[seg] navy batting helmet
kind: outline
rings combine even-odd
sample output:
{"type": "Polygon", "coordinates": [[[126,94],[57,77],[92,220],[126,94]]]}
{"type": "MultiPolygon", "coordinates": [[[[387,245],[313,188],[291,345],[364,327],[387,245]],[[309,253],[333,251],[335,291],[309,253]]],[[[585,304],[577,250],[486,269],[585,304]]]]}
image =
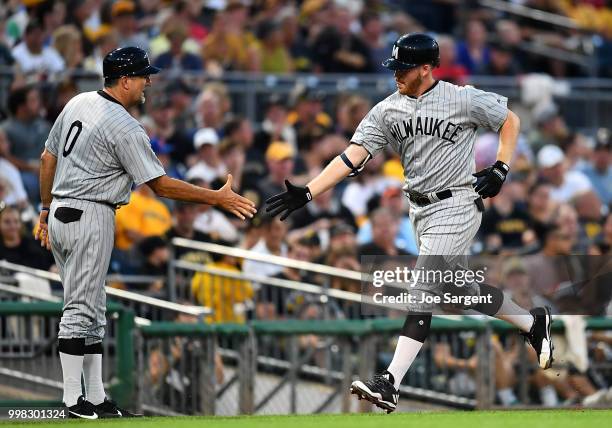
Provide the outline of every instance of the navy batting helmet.
{"type": "Polygon", "coordinates": [[[137,47],[126,47],[116,49],[107,54],[103,61],[103,75],[105,79],[115,79],[124,76],[144,76],[158,73],[160,69],[151,65],[147,54],[144,50],[137,47]]]}
{"type": "Polygon", "coordinates": [[[410,69],[423,64],[430,64],[435,67],[439,65],[439,47],[437,41],[429,35],[421,33],[410,33],[402,36],[394,43],[391,58],[386,59],[381,65],[392,70],[401,70],[410,69]]]}

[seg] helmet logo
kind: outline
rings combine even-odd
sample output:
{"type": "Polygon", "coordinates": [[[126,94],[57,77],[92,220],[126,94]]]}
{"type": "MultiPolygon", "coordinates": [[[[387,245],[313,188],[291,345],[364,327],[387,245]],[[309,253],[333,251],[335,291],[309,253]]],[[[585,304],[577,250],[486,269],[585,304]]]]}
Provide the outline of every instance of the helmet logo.
{"type": "Polygon", "coordinates": [[[392,56],[394,59],[398,59],[399,50],[399,46],[395,45],[394,45],[392,49],[392,56]]]}

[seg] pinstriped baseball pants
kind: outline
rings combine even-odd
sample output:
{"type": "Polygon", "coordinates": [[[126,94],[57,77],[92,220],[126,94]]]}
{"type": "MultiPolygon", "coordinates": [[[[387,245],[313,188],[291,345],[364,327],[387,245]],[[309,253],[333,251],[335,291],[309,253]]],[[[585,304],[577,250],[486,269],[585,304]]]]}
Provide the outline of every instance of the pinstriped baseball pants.
{"type": "MultiPolygon", "coordinates": [[[[482,214],[478,209],[474,201],[479,196],[472,190],[453,190],[453,197],[421,207],[410,202],[410,217],[415,231],[419,254],[416,264],[417,269],[445,271],[449,269],[453,270],[459,267],[468,268],[467,257],[471,243],[481,224],[482,214]]],[[[442,284],[422,282],[415,285],[415,290],[424,291],[430,294],[439,295],[443,291],[442,284]]],[[[410,306],[411,310],[428,312],[434,308],[421,305],[410,306]]],[[[471,292],[478,293],[478,288],[471,292]]]]}
{"type": "Polygon", "coordinates": [[[63,309],[58,338],[85,338],[85,346],[102,341],[105,331],[106,296],[104,287],[114,241],[115,211],[107,205],[88,201],[72,199],[54,199],[51,205],[48,223],[52,252],[57,265],[64,290],[64,300],[63,309]],[[80,219],[66,223],[56,218],[56,210],[61,207],[70,207],[83,211],[80,219]]]}

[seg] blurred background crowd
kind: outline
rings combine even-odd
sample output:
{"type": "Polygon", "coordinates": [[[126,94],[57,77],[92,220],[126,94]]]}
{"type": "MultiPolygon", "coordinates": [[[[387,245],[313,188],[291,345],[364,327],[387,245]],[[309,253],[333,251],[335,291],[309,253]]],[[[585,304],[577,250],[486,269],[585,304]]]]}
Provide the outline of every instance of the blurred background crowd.
{"type": "MultiPolygon", "coordinates": [[[[418,2],[305,0],[117,1],[90,0],[44,1],[5,2],[0,23],[0,61],[11,74],[5,90],[0,131],[0,197],[10,209],[2,211],[0,257],[49,269],[53,261],[31,242],[31,227],[38,201],[38,161],[50,127],[67,101],[81,90],[80,76],[100,77],[103,55],[118,46],[137,45],[147,49],[154,64],[165,70],[149,90],[146,105],[132,111],[150,134],[152,146],[170,175],[216,189],[233,173],[235,189],[253,199],[260,206],[267,197],[284,190],[284,179],[305,183],[346,147],[358,123],[377,100],[352,91],[334,94],[298,82],[288,94],[270,92],[260,98],[254,116],[242,114],[241,100],[231,93],[221,77],[232,72],[341,74],[339,80],[356,73],[389,73],[379,65],[398,35],[413,31],[430,31],[439,38],[442,65],[434,71],[437,78],[464,84],[473,76],[513,76],[521,80],[521,100],[511,100],[511,107],[521,115],[523,128],[508,182],[499,196],[488,201],[479,235],[473,246],[474,253],[606,254],[612,243],[612,175],[610,165],[611,136],[608,128],[572,129],[549,89],[564,77],[611,76],[612,12],[605,1],[516,1],[511,4],[539,9],[575,23],[575,29],[553,27],[478,7],[477,2],[431,1],[418,2]],[[589,53],[593,67],[582,67],[517,48],[524,43],[573,54],[589,53]]],[[[168,238],[176,236],[215,242],[357,269],[361,254],[416,254],[417,250],[402,190],[403,174],[397,155],[389,152],[369,162],[364,172],[318,198],[284,224],[259,217],[248,223],[240,222],[215,209],[159,200],[145,185],[134,191],[130,204],[118,210],[112,271],[122,273],[163,272],[169,253],[163,250],[168,238]]],[[[477,138],[476,169],[495,162],[497,135],[484,133],[477,138]]]]}

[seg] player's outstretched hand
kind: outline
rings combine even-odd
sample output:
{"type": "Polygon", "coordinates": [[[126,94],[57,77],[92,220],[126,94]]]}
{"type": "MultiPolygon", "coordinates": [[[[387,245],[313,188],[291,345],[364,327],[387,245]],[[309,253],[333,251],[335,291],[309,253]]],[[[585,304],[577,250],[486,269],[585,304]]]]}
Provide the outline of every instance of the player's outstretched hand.
{"type": "Polygon", "coordinates": [[[235,193],[232,189],[232,184],[233,178],[231,174],[228,174],[227,180],[223,187],[217,191],[219,195],[219,199],[217,206],[235,215],[244,221],[246,217],[252,218],[257,211],[254,203],[250,200],[235,193]]]}
{"type": "Polygon", "coordinates": [[[498,160],[491,166],[472,175],[478,179],[474,190],[484,199],[495,196],[499,193],[508,173],[509,169],[508,165],[503,162],[498,160]]]}
{"type": "Polygon", "coordinates": [[[287,191],[273,196],[266,200],[266,212],[272,217],[284,212],[280,218],[281,221],[285,220],[292,212],[302,207],[307,203],[313,199],[310,191],[307,186],[295,186],[287,180],[285,180],[287,191]]]}
{"type": "Polygon", "coordinates": [[[43,210],[40,214],[38,227],[35,234],[35,239],[40,240],[41,246],[46,248],[47,250],[51,249],[50,239],[49,237],[47,220],[49,212],[48,210],[43,210]]]}

